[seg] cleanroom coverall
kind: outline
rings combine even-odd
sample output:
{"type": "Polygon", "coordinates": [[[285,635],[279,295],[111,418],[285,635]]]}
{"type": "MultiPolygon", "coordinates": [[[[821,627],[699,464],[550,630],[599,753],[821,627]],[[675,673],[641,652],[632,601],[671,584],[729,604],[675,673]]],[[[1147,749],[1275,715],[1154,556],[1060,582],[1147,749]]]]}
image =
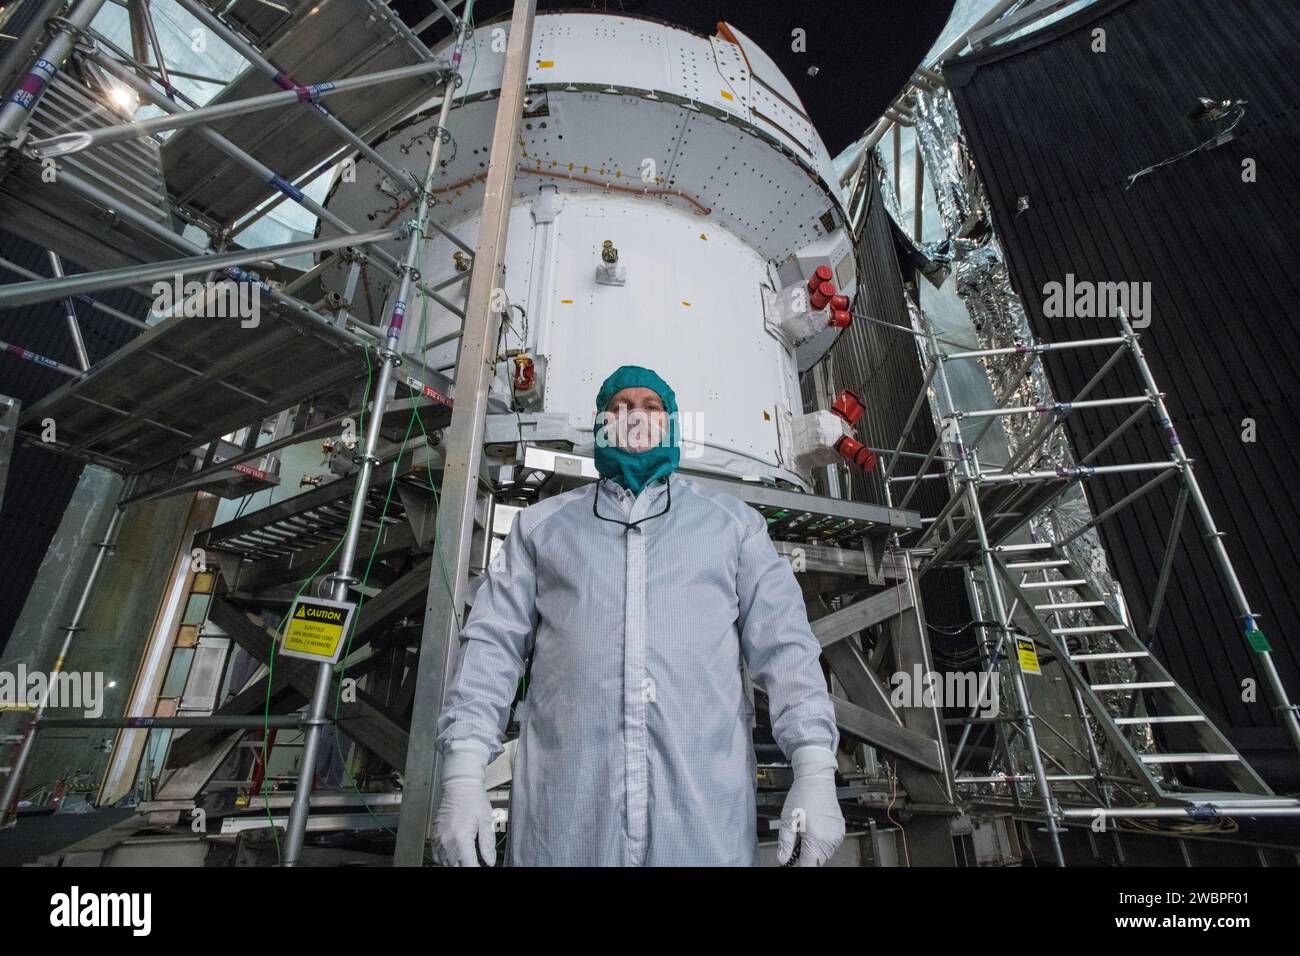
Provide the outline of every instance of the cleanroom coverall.
{"type": "Polygon", "coordinates": [[[744,692],[741,666],[768,695],[774,738],[786,756],[807,743],[836,748],[838,732],[799,585],[767,535],[764,517],[736,497],[710,490],[679,473],[671,473],[671,509],[631,529],[592,516],[593,495],[600,494],[600,515],[632,522],[664,509],[665,481],[652,482],[637,497],[610,481],[596,482],[520,510],[473,603],[438,724],[438,746],[445,752],[450,741],[470,738],[488,746],[491,761],[502,752],[501,739],[527,656],[533,656],[526,698],[516,711],[521,730],[514,762],[509,817],[510,865],[756,865],[757,849],[752,708],[744,692]]]}

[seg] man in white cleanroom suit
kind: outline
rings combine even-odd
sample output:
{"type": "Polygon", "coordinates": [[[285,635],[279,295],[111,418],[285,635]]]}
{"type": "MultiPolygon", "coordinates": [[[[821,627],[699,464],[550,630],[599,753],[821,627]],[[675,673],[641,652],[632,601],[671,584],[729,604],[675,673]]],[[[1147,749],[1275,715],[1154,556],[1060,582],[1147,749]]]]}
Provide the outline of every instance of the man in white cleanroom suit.
{"type": "Polygon", "coordinates": [[[520,726],[509,807],[509,863],[518,866],[754,865],[757,861],[756,770],[751,728],[752,708],[743,689],[742,667],[767,694],[774,737],[796,775],[782,812],[778,860],[789,861],[798,839],[799,866],[821,866],[842,842],[845,829],[835,790],[837,727],[799,586],[788,563],[774,550],[762,515],[733,496],[713,492],[679,473],[678,413],[672,389],[650,369],[623,365],[606,380],[597,396],[595,459],[601,480],[532,505],[519,512],[478,593],[463,629],[437,730],[444,786],[435,821],[437,861],[445,865],[496,864],[492,812],[484,787],[485,767],[500,754],[509,712],[530,657],[529,681],[516,713],[520,726]]]}

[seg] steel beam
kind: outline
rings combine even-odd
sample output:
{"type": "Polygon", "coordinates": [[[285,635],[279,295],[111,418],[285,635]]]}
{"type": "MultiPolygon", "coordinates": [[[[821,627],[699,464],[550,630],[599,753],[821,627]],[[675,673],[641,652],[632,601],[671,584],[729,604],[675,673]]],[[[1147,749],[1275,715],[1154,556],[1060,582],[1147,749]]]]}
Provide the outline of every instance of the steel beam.
{"type": "Polygon", "coordinates": [[[310,87],[307,94],[289,90],[213,105],[176,114],[170,114],[92,130],[61,134],[41,140],[34,140],[26,145],[37,158],[66,155],[90,148],[142,137],[153,133],[199,125],[250,113],[305,102],[304,95],[314,104],[318,98],[367,88],[389,82],[440,71],[441,64],[432,61],[339,80],[310,87]]]}
{"type": "Polygon", "coordinates": [[[823,648],[835,643],[876,624],[882,623],[903,613],[914,606],[913,590],[905,583],[863,599],[817,619],[812,624],[812,631],[823,648]]]}
{"type": "MultiPolygon", "coordinates": [[[[356,703],[342,703],[339,713],[338,729],[400,770],[407,753],[406,733],[363,691],[358,690],[356,703]]],[[[210,618],[237,643],[262,663],[269,663],[276,635],[253,621],[231,603],[218,597],[212,601],[210,618]]],[[[290,686],[310,699],[315,687],[315,664],[276,657],[274,670],[277,677],[285,669],[290,686]]],[[[179,739],[178,744],[194,735],[205,734],[206,730],[192,730],[179,739]]],[[[337,677],[330,684],[331,693],[337,690],[337,677]]]]}
{"type": "Polygon", "coordinates": [[[446,462],[426,607],[402,803],[394,863],[403,866],[422,866],[433,810],[439,795],[440,756],[436,750],[436,724],[456,651],[466,589],[472,530],[490,380],[494,371],[500,315],[492,309],[493,291],[503,285],[505,246],[516,165],[515,160],[537,0],[516,0],[510,26],[500,96],[490,155],[475,259],[466,304],[466,314],[456,374],[455,403],[445,442],[446,462]]]}
{"type": "Polygon", "coordinates": [[[231,266],[240,266],[268,259],[281,259],[301,254],[323,251],[389,239],[404,232],[404,227],[392,227],[387,229],[290,243],[165,261],[160,263],[125,267],[52,279],[7,284],[0,287],[0,306],[5,308],[41,302],[81,293],[95,292],[167,280],[231,266]]]}

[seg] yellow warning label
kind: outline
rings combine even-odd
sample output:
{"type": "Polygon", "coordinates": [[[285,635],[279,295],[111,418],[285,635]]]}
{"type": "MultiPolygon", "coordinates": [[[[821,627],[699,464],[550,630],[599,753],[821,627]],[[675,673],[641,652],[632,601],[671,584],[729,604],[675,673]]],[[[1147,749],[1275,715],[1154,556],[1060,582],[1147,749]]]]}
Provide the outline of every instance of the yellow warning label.
{"type": "Polygon", "coordinates": [[[346,603],[300,598],[292,609],[281,647],[281,653],[324,661],[337,661],[342,648],[353,606],[346,603]]]}
{"type": "Polygon", "coordinates": [[[1042,675],[1039,661],[1033,641],[1027,638],[1016,638],[1019,662],[1022,672],[1042,675]]]}

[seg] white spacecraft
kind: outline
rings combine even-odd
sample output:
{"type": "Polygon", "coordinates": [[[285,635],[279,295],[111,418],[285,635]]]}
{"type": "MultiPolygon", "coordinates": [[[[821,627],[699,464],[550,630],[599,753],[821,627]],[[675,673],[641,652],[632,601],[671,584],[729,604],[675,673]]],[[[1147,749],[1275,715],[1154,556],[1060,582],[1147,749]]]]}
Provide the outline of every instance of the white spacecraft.
{"type": "MultiPolygon", "coordinates": [[[[804,415],[798,376],[822,356],[851,317],[847,306],[856,290],[856,266],[830,156],[790,83],[766,54],[736,28],[722,22],[712,38],[654,20],[594,11],[538,14],[533,35],[500,302],[494,304],[506,318],[492,393],[527,414],[488,414],[484,444],[509,450],[521,437],[550,447],[590,448],[595,393],[607,374],[624,363],[653,367],[674,387],[681,411],[682,468],[811,488],[811,467],[862,452],[843,416],[826,411],[804,415]]],[[[433,218],[472,249],[476,240],[509,23],[478,24],[465,50],[462,69],[469,79],[456,90],[434,193],[433,218]]],[[[360,231],[392,226],[413,215],[409,198],[374,165],[359,159],[354,176],[338,177],[326,205],[360,231]]],[[[409,303],[401,347],[442,371],[454,369],[461,318],[433,299],[409,303]]],[[[376,146],[387,159],[421,178],[437,128],[436,99],[392,127],[376,146]]],[[[462,247],[431,230],[421,249],[421,278],[451,303],[464,303],[470,263],[462,247]]],[[[394,290],[384,276],[369,269],[353,295],[357,319],[384,326],[394,290]]],[[[342,291],[347,267],[341,266],[324,280],[331,291],[342,291]]],[[[387,246],[400,255],[400,239],[387,246]]]]}

